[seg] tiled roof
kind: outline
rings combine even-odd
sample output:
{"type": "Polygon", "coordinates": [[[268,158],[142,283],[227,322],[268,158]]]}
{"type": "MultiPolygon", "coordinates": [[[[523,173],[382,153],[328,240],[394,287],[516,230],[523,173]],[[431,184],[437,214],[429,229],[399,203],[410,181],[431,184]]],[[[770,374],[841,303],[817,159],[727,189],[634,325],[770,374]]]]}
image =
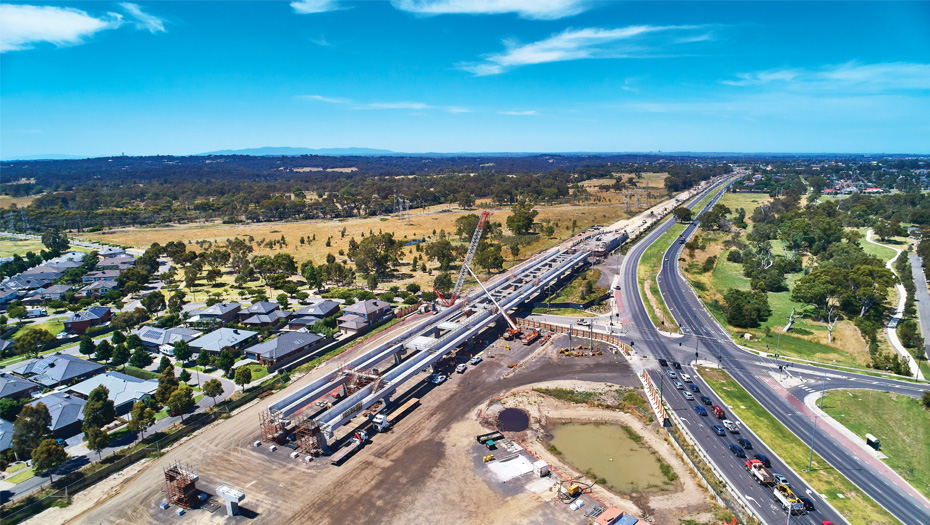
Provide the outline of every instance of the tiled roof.
{"type": "Polygon", "coordinates": [[[323,339],[323,337],[314,333],[298,332],[288,332],[248,349],[248,354],[255,354],[261,356],[266,359],[277,359],[305,347],[313,345],[323,339]]]}
{"type": "Polygon", "coordinates": [[[45,404],[48,409],[51,416],[51,423],[50,428],[53,432],[75,422],[83,419],[83,409],[85,401],[69,394],[57,392],[43,397],[28,404],[31,406],[35,406],[40,403],[45,404]]]}
{"type": "Polygon", "coordinates": [[[63,354],[59,355],[49,355],[37,360],[33,360],[12,371],[20,376],[35,375],[29,379],[44,386],[51,386],[90,373],[105,369],[102,365],[70,355],[63,354]]]}
{"type": "Polygon", "coordinates": [[[119,406],[125,403],[139,401],[147,394],[152,395],[158,388],[158,380],[144,380],[117,372],[100,374],[70,387],[69,390],[87,397],[93,389],[101,385],[105,386],[109,392],[109,399],[114,401],[114,406],[119,406]]]}
{"type": "Polygon", "coordinates": [[[257,334],[257,332],[246,330],[233,329],[224,327],[204,335],[190,342],[191,347],[205,350],[218,352],[227,347],[234,346],[251,337],[257,334]]]}
{"type": "Polygon", "coordinates": [[[319,300],[295,312],[295,313],[302,316],[306,315],[318,317],[326,317],[339,309],[339,303],[329,300],[319,300]]]}
{"type": "Polygon", "coordinates": [[[35,383],[6,373],[0,373],[0,398],[3,398],[14,395],[38,386],[35,383]]]}

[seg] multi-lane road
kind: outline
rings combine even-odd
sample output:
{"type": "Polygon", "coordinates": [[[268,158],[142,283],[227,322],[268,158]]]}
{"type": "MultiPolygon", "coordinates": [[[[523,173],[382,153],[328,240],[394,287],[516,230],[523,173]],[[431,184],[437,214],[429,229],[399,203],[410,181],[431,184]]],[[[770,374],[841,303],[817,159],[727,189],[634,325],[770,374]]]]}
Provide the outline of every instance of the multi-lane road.
{"type": "MultiPolygon", "coordinates": [[[[828,423],[815,417],[814,412],[803,404],[803,398],[811,392],[811,383],[818,388],[861,388],[887,390],[915,397],[927,389],[926,385],[905,382],[796,364],[791,364],[791,374],[809,381],[785,388],[774,379],[777,369],[774,361],[743,350],[730,340],[729,335],[705,309],[679,272],[677,261],[683,245],[677,242],[671,244],[664,258],[659,277],[659,287],[666,303],[685,335],[675,340],[662,335],[653,327],[640,297],[636,269],[643,252],[675,223],[670,219],[658,227],[630,250],[621,267],[622,291],[631,339],[637,341],[635,348],[651,356],[681,362],[685,372],[694,375],[690,365],[695,359],[695,348],[701,359],[717,362],[763,406],[804,442],[809,443],[816,424],[815,452],[903,523],[916,525],[930,523],[928,500],[876,458],[867,453],[828,423]]],[[[665,398],[723,474],[767,523],[786,522],[787,515],[775,502],[770,489],[751,483],[741,460],[734,457],[727,447],[740,436],[729,435],[718,437],[709,428],[718,422],[714,417],[698,417],[693,408],[694,402],[686,400],[657,364],[652,366],[652,377],[656,383],[664,382],[665,398]]],[[[772,470],[785,475],[798,493],[814,500],[816,511],[792,518],[791,523],[847,522],[827,503],[838,495],[819,495],[777,457],[777,451],[768,450],[749,429],[743,428],[742,435],[753,442],[755,453],[763,453],[772,459],[772,470]]],[[[709,395],[715,404],[722,405],[706,385],[696,378],[703,395],[709,395]]],[[[682,237],[689,238],[699,226],[696,222],[688,226],[682,237]]],[[[719,191],[726,182],[717,185],[707,191],[719,191]]],[[[710,201],[705,209],[713,207],[720,195],[710,201]]]]}

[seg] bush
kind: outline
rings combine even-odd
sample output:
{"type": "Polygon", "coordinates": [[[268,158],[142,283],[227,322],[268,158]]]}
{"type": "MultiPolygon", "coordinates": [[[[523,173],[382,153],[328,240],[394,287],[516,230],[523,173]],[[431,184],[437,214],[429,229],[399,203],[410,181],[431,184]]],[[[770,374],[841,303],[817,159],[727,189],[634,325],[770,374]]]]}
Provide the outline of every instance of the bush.
{"type": "Polygon", "coordinates": [[[703,264],[702,269],[703,273],[707,273],[711,272],[714,268],[716,262],[717,256],[710,256],[703,264]]]}
{"type": "Polygon", "coordinates": [[[735,327],[744,328],[756,327],[771,315],[771,309],[769,305],[766,292],[760,291],[744,291],[736,289],[731,289],[724,295],[728,323],[735,327]]]}
{"type": "Polygon", "coordinates": [[[727,255],[727,261],[737,263],[742,263],[743,259],[742,251],[736,250],[730,250],[727,255]]]}

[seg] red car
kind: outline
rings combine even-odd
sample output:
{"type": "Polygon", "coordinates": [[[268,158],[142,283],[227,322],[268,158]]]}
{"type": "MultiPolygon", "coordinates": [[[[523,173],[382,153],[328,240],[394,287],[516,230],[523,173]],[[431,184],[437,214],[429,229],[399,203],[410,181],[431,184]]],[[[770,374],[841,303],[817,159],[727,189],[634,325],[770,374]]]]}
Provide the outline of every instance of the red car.
{"type": "Polygon", "coordinates": [[[824,522],[823,520],[821,525],[835,525],[834,522],[826,520],[824,522]]]}
{"type": "Polygon", "coordinates": [[[725,414],[724,410],[720,407],[716,405],[714,405],[711,409],[715,416],[720,419],[724,419],[726,417],[725,414]]]}

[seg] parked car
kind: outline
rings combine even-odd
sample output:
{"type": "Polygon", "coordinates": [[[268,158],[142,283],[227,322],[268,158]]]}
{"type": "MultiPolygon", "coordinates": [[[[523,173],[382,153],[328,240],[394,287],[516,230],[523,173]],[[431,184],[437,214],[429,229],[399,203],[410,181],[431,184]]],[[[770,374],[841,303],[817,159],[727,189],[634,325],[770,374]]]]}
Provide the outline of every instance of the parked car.
{"type": "Polygon", "coordinates": [[[432,384],[440,384],[444,382],[447,378],[447,376],[443,374],[434,374],[431,379],[432,384]]]}
{"type": "Polygon", "coordinates": [[[706,410],[703,406],[699,405],[695,405],[694,408],[697,413],[701,416],[707,416],[707,412],[706,410]]]}
{"type": "Polygon", "coordinates": [[[460,364],[456,366],[455,371],[460,374],[464,373],[467,370],[467,366],[464,364],[460,364]]]}
{"type": "Polygon", "coordinates": [[[776,482],[787,486],[790,488],[790,484],[788,480],[782,475],[778,473],[773,472],[772,475],[776,482]]]}
{"type": "Polygon", "coordinates": [[[690,401],[690,400],[694,400],[694,396],[689,392],[688,391],[684,391],[683,394],[686,399],[690,401]]]}
{"type": "Polygon", "coordinates": [[[708,397],[707,396],[703,396],[702,395],[701,400],[704,405],[708,405],[708,406],[712,404],[712,400],[708,397]]]}
{"type": "Polygon", "coordinates": [[[475,365],[481,362],[482,362],[483,358],[480,356],[474,356],[469,362],[470,364],[475,365]]]}
{"type": "Polygon", "coordinates": [[[730,444],[729,447],[730,451],[737,457],[741,458],[745,458],[747,456],[746,455],[743,449],[737,445],[733,444],[730,444]]]}
{"type": "Polygon", "coordinates": [[[740,446],[747,450],[749,450],[753,448],[751,443],[748,439],[742,438],[741,438],[737,440],[737,441],[740,446]]]}
{"type": "Polygon", "coordinates": [[[754,454],[754,459],[758,460],[767,468],[771,468],[771,462],[768,457],[762,454],[754,454]]]}
{"type": "Polygon", "coordinates": [[[693,393],[700,393],[700,390],[698,386],[690,382],[689,387],[693,393]]]}
{"type": "Polygon", "coordinates": [[[723,436],[727,434],[725,430],[722,426],[716,424],[712,426],[713,431],[719,436],[723,436]]]}
{"type": "Polygon", "coordinates": [[[658,361],[659,365],[664,367],[668,366],[668,361],[662,358],[659,358],[658,361]]]}
{"type": "Polygon", "coordinates": [[[681,363],[676,361],[672,363],[674,368],[677,369],[681,369],[681,363]]]}
{"type": "Polygon", "coordinates": [[[57,444],[62,447],[66,447],[67,446],[67,442],[63,439],[59,438],[55,440],[57,444]]]}

